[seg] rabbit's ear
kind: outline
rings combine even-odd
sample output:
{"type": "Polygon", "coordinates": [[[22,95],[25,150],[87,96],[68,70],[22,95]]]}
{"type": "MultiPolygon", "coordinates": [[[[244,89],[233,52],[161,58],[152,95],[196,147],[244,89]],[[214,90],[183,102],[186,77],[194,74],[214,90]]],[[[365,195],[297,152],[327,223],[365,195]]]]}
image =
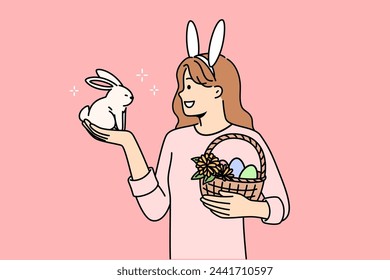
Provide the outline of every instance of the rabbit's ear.
{"type": "Polygon", "coordinates": [[[186,34],[187,40],[187,50],[189,57],[194,57],[198,55],[199,53],[199,43],[197,30],[195,25],[193,21],[190,20],[187,25],[187,30],[186,34]]]}
{"type": "Polygon", "coordinates": [[[90,77],[85,79],[86,83],[90,85],[91,87],[102,90],[111,90],[117,84],[115,84],[111,81],[104,78],[98,77],[90,77]]]}
{"type": "Polygon", "coordinates": [[[223,46],[224,40],[225,28],[225,24],[223,19],[222,19],[220,20],[219,20],[214,29],[210,40],[209,49],[209,56],[208,58],[209,62],[209,66],[212,67],[216,62],[221,52],[223,46]]]}
{"type": "Polygon", "coordinates": [[[106,70],[102,69],[97,69],[96,72],[98,76],[108,80],[115,84],[115,85],[120,86],[122,85],[118,78],[113,75],[113,74],[106,70]]]}

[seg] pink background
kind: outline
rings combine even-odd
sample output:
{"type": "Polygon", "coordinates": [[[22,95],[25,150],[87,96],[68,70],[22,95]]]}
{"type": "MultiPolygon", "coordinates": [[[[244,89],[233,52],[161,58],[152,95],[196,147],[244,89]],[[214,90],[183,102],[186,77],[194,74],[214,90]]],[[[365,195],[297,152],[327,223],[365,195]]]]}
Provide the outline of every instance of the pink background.
{"type": "Polygon", "coordinates": [[[128,170],[121,148],[95,141],[83,129],[77,117],[80,109],[104,94],[89,87],[84,81],[97,67],[113,71],[133,92],[136,98],[128,111],[128,128],[136,135],[150,165],[155,166],[163,137],[176,124],[170,105],[176,88],[175,71],[181,60],[186,57],[185,28],[188,20],[193,19],[197,24],[202,51],[206,51],[214,24],[221,18],[225,18],[227,30],[223,54],[234,61],[241,74],[244,105],[254,118],[256,128],[267,141],[276,159],[287,187],[291,204],[291,216],[280,226],[268,226],[255,219],[247,222],[248,257],[254,259],[390,259],[390,227],[388,222],[390,189],[389,179],[390,137],[389,129],[390,73],[389,1],[241,1],[242,6],[232,1],[199,1],[189,4],[185,1],[108,1],[65,1],[61,4],[51,1],[9,1],[0,8],[2,107],[1,111],[0,259],[166,259],[168,255],[168,218],[153,224],[143,216],[127,185],[128,170]],[[148,75],[142,83],[137,75],[142,67],[148,75]],[[74,85],[80,91],[74,96],[70,91],[74,85]],[[159,90],[154,96],[150,90],[154,84],[159,90]]]}

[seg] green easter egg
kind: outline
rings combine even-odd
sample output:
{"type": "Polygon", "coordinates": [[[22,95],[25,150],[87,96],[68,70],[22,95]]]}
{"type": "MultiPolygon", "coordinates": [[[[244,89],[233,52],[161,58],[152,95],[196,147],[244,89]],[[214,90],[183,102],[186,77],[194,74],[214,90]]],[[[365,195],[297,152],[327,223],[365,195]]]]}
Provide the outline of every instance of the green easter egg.
{"type": "Polygon", "coordinates": [[[247,179],[256,179],[257,177],[257,170],[255,166],[253,165],[249,165],[244,168],[245,169],[241,172],[240,177],[240,178],[247,179]]]}

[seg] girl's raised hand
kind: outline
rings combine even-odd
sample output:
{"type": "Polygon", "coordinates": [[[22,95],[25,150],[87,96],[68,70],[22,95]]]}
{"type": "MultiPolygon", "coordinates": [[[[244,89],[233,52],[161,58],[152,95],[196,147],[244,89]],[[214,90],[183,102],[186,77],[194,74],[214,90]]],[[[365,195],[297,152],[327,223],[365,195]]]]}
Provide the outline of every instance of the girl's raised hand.
{"type": "Polygon", "coordinates": [[[146,161],[140,148],[134,136],[130,131],[122,130],[116,130],[104,129],[93,124],[87,120],[83,120],[82,123],[84,127],[91,136],[97,140],[121,146],[125,153],[129,169],[130,175],[135,180],[142,178],[147,174],[149,170],[146,161]]]}
{"type": "Polygon", "coordinates": [[[91,136],[97,140],[104,142],[105,142],[122,146],[127,142],[132,135],[131,132],[124,130],[114,130],[104,129],[97,126],[91,123],[89,120],[85,119],[82,123],[84,127],[91,136]]]}

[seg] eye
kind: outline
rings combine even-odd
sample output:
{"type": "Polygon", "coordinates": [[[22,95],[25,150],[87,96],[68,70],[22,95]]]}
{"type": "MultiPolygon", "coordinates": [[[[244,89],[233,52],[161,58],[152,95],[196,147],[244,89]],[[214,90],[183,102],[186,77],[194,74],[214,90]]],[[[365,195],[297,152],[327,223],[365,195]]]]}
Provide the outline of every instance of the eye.
{"type": "Polygon", "coordinates": [[[190,90],[191,89],[191,85],[187,85],[187,89],[190,90]]]}
{"type": "Polygon", "coordinates": [[[128,94],[125,94],[126,97],[128,97],[128,94]]]}

